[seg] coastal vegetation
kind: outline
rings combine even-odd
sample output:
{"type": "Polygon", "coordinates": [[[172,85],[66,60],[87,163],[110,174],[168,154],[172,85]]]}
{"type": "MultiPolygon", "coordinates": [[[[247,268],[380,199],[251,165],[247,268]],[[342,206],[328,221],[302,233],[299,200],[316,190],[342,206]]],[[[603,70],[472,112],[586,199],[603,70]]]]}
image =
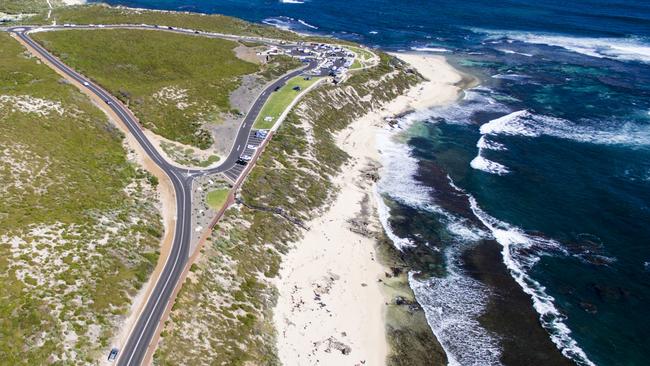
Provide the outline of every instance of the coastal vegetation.
{"type": "Polygon", "coordinates": [[[94,31],[72,30],[36,33],[34,37],[63,61],[78,71],[94,80],[115,95],[133,111],[143,125],[165,138],[204,149],[212,144],[212,136],[203,126],[207,124],[220,124],[221,114],[230,112],[229,94],[239,86],[239,77],[259,71],[258,65],[238,59],[233,50],[239,43],[222,39],[213,39],[157,31],[99,29],[94,31]]]}
{"type": "MultiPolygon", "coordinates": [[[[94,5],[73,6],[58,8],[54,10],[51,16],[60,24],[68,23],[81,24],[146,24],[177,27],[219,33],[266,37],[271,38],[298,39],[298,34],[268,26],[247,22],[243,20],[218,14],[204,14],[134,9],[119,7],[113,7],[102,4],[92,4],[94,5]]],[[[29,20],[31,24],[38,22],[48,23],[45,12],[29,20]]]]}
{"type": "Polygon", "coordinates": [[[9,14],[32,13],[30,14],[38,13],[48,8],[47,0],[2,0],[0,3],[0,12],[9,14]]]}
{"type": "Polygon", "coordinates": [[[164,230],[156,206],[155,178],[135,164],[131,152],[125,151],[123,135],[88,98],[35,58],[7,34],[0,34],[0,189],[0,342],[0,363],[10,365],[91,364],[109,348],[109,341],[129,310],[132,299],[149,276],[158,259],[158,246],[164,230]]]}
{"type": "Polygon", "coordinates": [[[283,86],[278,90],[274,92],[264,105],[254,124],[254,128],[259,129],[270,129],[276,122],[280,116],[285,110],[303,90],[314,84],[319,78],[306,78],[302,76],[298,76],[291,79],[283,86]]]}
{"type": "Polygon", "coordinates": [[[193,266],[192,274],[180,290],[153,361],[160,365],[174,365],[181,362],[201,364],[206,363],[236,365],[278,363],[271,312],[276,297],[273,282],[278,273],[282,254],[289,249],[287,245],[301,236],[302,223],[316,216],[330,200],[336,189],[330,181],[349,157],[335,145],[334,134],[346,127],[356,118],[396,97],[421,80],[418,75],[410,73],[388,55],[382,55],[379,66],[357,72],[342,85],[322,85],[306,95],[289,114],[267,147],[239,192],[239,204],[229,209],[201,250],[201,257],[193,266]]]}

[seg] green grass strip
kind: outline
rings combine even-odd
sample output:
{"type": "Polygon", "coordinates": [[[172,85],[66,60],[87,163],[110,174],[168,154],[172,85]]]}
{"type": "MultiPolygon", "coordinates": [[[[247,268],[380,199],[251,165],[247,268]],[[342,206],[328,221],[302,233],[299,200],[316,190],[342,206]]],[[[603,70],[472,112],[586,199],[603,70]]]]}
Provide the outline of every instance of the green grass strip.
{"type": "Polygon", "coordinates": [[[304,90],[315,83],[319,78],[312,77],[306,81],[304,76],[297,76],[290,80],[282,87],[277,91],[273,92],[272,96],[268,99],[257,118],[254,125],[254,128],[259,129],[270,129],[275,123],[280,116],[297,96],[304,90]],[[299,87],[301,90],[294,90],[295,87],[299,87]]]}

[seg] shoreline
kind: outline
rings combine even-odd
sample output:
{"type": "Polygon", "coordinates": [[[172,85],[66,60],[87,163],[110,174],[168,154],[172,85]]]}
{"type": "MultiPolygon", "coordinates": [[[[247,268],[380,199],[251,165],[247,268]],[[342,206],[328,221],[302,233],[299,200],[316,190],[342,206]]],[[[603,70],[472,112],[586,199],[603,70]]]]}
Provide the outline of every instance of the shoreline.
{"type": "MultiPolygon", "coordinates": [[[[395,254],[385,254],[393,249],[382,248],[383,229],[378,219],[376,185],[381,158],[375,141],[381,130],[388,125],[385,120],[412,110],[453,103],[461,95],[464,76],[447,63],[444,57],[410,53],[393,55],[408,63],[427,80],[419,84],[403,95],[358,119],[336,136],[337,146],[352,157],[341,172],[333,180],[338,190],[330,206],[316,219],[308,223],[308,229],[301,240],[291,244],[292,248],[283,258],[280,275],[275,284],[278,290],[278,300],[274,310],[274,324],[276,329],[278,357],[286,365],[325,364],[384,365],[395,352],[395,342],[389,342],[388,335],[402,330],[399,323],[409,322],[393,306],[409,302],[413,300],[404,274],[392,276],[390,272],[395,270],[387,263],[395,254]]],[[[427,332],[431,331],[421,315],[427,332]]],[[[408,303],[412,307],[418,303],[408,303]]]]}

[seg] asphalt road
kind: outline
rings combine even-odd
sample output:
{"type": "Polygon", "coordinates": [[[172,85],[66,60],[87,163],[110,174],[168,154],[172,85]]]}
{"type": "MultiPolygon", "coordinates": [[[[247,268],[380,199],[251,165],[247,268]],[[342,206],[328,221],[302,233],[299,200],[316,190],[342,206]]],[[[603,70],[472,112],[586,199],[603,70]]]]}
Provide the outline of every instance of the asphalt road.
{"type": "MultiPolygon", "coordinates": [[[[158,152],[146,137],[141,127],[128,110],[114,97],[86,77],[78,73],[57,59],[39,44],[29,37],[28,32],[36,27],[21,26],[6,29],[14,33],[58,69],[87,88],[103,100],[119,117],[149,156],[169,177],[174,187],[176,198],[176,225],[171,252],[145,306],[132,330],[126,343],[119,352],[117,364],[121,366],[132,366],[141,364],[183,270],[189,258],[191,231],[191,202],[192,182],[194,177],[224,172],[234,166],[240,155],[244,152],[251,129],[262,107],[276,87],[284,85],[288,80],[318,66],[314,60],[303,68],[289,73],[267,86],[254,103],[242,122],[228,157],[217,167],[201,170],[179,168],[166,161],[158,152]]],[[[107,26],[102,28],[135,28],[158,29],[152,26],[107,26]]],[[[180,33],[197,34],[190,30],[172,30],[180,33]]],[[[59,26],[53,27],[37,27],[48,29],[70,29],[59,26]]],[[[80,26],[73,29],[89,28],[80,26]]],[[[167,31],[171,30],[164,28],[158,28],[167,31]]]]}

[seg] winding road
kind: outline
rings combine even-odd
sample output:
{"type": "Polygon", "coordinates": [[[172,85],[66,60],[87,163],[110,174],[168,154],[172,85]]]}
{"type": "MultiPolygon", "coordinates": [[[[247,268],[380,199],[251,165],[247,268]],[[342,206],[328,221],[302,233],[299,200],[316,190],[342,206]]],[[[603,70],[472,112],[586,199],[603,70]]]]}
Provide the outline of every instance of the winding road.
{"type": "MultiPolygon", "coordinates": [[[[171,251],[150,295],[129,335],[127,342],[120,351],[117,364],[134,366],[142,363],[171,297],[189,259],[191,232],[191,196],[193,179],[198,176],[220,173],[231,169],[244,151],[241,147],[245,147],[254,123],[264,104],[276,88],[283,85],[292,78],[317,67],[317,63],[312,61],[304,67],[286,74],[266,87],[255,101],[240,125],[238,132],[230,152],[220,165],[209,169],[185,169],[175,166],[163,158],[146,136],[133,115],[120,101],[88,78],[78,73],[63,63],[30,37],[28,32],[38,29],[53,30],[70,29],[60,26],[19,26],[5,29],[14,34],[60,71],[78,82],[104,101],[107,105],[122,121],[149,157],[162,169],[172,182],[176,198],[176,224],[171,251]]],[[[101,28],[156,29],[198,35],[196,31],[181,29],[172,29],[146,25],[139,26],[129,25],[106,25],[101,28]]],[[[73,29],[91,29],[87,26],[78,26],[73,29]]],[[[209,37],[221,37],[214,34],[204,34],[209,37]]],[[[238,38],[240,37],[223,35],[223,38],[238,38]]]]}

